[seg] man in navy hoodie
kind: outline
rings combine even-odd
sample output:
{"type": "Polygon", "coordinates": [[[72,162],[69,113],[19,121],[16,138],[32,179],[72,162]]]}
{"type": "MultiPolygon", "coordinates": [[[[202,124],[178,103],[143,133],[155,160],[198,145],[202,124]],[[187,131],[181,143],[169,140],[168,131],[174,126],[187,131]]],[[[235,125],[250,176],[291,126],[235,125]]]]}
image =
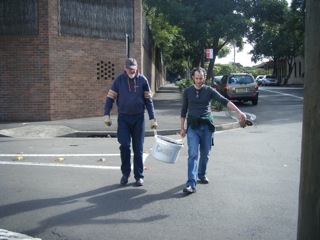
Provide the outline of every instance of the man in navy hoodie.
{"type": "Polygon", "coordinates": [[[134,177],[136,182],[136,186],[142,186],[144,179],[143,152],[143,148],[145,132],[145,110],[146,108],[149,116],[151,129],[157,129],[151,90],[148,81],[145,76],[139,74],[137,61],[133,58],[128,58],[125,63],[124,68],[124,72],[117,76],[107,94],[103,118],[106,125],[111,126],[112,122],[110,118],[110,112],[115,101],[118,108],[118,119],[117,136],[120,147],[122,177],[120,181],[120,185],[126,185],[130,176],[131,170],[131,140],[134,155],[133,158],[133,165],[134,177]]]}

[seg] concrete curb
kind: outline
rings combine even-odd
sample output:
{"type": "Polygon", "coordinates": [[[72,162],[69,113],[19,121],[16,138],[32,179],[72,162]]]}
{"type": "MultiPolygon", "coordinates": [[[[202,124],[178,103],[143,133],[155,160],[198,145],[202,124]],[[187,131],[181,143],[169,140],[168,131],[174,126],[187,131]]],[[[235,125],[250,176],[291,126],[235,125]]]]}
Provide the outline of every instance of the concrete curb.
{"type": "MultiPolygon", "coordinates": [[[[100,138],[116,138],[117,136],[117,131],[75,131],[75,132],[64,135],[56,136],[59,137],[80,138],[100,138]]],[[[216,132],[234,129],[236,128],[240,128],[240,126],[239,122],[233,122],[235,123],[230,123],[218,125],[214,126],[216,127],[216,132]]],[[[157,134],[165,136],[166,135],[179,135],[180,133],[180,129],[164,129],[160,130],[157,130],[157,134]]],[[[154,131],[152,130],[148,130],[144,132],[146,137],[154,136],[154,131]]]]}
{"type": "MultiPolygon", "coordinates": [[[[86,131],[76,130],[68,127],[60,126],[54,126],[46,125],[48,126],[39,125],[41,126],[35,125],[34,126],[22,127],[10,129],[5,129],[0,131],[0,137],[19,138],[52,138],[56,137],[73,138],[117,138],[117,131],[115,130],[107,131],[109,130],[103,131],[98,130],[94,131],[86,131]]],[[[241,127],[238,121],[234,119],[234,122],[215,125],[217,131],[223,131],[241,127]]],[[[180,135],[180,129],[158,129],[157,132],[158,135],[180,135]]],[[[154,131],[149,129],[144,132],[146,137],[154,136],[154,131]]]]}
{"type": "MultiPolygon", "coordinates": [[[[3,134],[0,134],[0,137],[4,137],[15,138],[19,137],[24,138],[45,137],[51,137],[72,138],[116,138],[117,136],[117,131],[83,131],[73,130],[75,131],[70,131],[69,130],[67,134],[58,134],[62,132],[57,132],[57,135],[53,135],[51,131],[48,136],[38,135],[40,136],[31,136],[31,137],[27,135],[23,136],[24,135],[20,136],[19,135],[15,136],[12,133],[7,135],[3,134]]],[[[228,130],[241,127],[238,121],[235,121],[237,122],[217,125],[215,126],[217,132],[222,131],[228,130]]],[[[160,129],[162,130],[157,130],[157,134],[165,136],[166,135],[179,135],[180,133],[180,129],[160,129]]],[[[145,132],[145,136],[147,137],[154,136],[154,131],[152,130],[146,130],[145,132]]],[[[37,125],[32,127],[37,128],[37,125]]]]}

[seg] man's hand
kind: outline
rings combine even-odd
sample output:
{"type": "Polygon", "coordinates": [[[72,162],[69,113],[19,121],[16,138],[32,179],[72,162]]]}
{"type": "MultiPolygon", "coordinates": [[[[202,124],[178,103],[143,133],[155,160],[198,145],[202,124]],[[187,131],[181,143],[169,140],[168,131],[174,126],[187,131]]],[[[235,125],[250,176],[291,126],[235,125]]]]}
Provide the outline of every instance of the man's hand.
{"type": "Polygon", "coordinates": [[[151,129],[157,129],[158,125],[156,121],[156,119],[151,119],[150,122],[151,129]]]}
{"type": "Polygon", "coordinates": [[[240,111],[238,114],[240,122],[241,121],[245,121],[247,119],[246,114],[240,111]]]}
{"type": "Polygon", "coordinates": [[[246,127],[246,123],[247,117],[246,119],[246,114],[244,114],[244,113],[240,111],[238,114],[239,116],[239,123],[242,128],[245,128],[246,127]]]}
{"type": "Polygon", "coordinates": [[[103,118],[104,123],[108,126],[111,126],[112,124],[112,122],[109,115],[105,115],[103,118]]]}
{"type": "Polygon", "coordinates": [[[180,133],[180,135],[182,139],[186,136],[186,132],[185,128],[181,128],[180,133]]]}
{"type": "Polygon", "coordinates": [[[245,118],[245,119],[240,120],[242,119],[240,119],[239,123],[242,128],[245,128],[247,126],[252,126],[253,124],[253,122],[249,119],[245,118]]]}

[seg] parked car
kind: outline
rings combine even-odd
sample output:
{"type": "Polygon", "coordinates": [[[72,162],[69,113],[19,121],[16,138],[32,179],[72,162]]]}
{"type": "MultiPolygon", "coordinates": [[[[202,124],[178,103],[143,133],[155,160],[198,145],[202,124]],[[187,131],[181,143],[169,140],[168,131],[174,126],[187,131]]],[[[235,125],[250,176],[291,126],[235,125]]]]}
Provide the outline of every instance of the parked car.
{"type": "Polygon", "coordinates": [[[242,101],[247,102],[247,101],[251,101],[253,105],[257,105],[258,101],[258,97],[259,93],[258,89],[258,85],[255,81],[252,75],[247,73],[232,73],[223,76],[218,85],[217,91],[218,91],[224,96],[230,100],[242,101]]]}
{"type": "Polygon", "coordinates": [[[264,75],[258,75],[255,80],[259,86],[260,85],[262,84],[261,80],[263,79],[264,75]]]}
{"type": "Polygon", "coordinates": [[[220,84],[220,82],[223,76],[215,76],[212,80],[211,87],[217,89],[219,84],[220,84]]]}
{"type": "Polygon", "coordinates": [[[273,85],[275,85],[273,86],[278,85],[278,81],[276,77],[272,75],[265,75],[261,80],[261,85],[268,86],[273,85]]]}

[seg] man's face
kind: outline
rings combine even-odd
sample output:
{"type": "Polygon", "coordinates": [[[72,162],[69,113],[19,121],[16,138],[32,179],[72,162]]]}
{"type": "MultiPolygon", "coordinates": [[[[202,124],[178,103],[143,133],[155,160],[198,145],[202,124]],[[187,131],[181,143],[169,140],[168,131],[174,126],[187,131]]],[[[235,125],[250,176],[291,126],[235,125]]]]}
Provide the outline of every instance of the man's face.
{"type": "Polygon", "coordinates": [[[200,72],[196,71],[192,77],[196,86],[199,87],[201,87],[203,84],[205,80],[205,77],[203,73],[204,72],[200,72]]]}
{"type": "Polygon", "coordinates": [[[130,78],[134,78],[134,77],[136,74],[137,70],[128,68],[124,67],[126,68],[124,68],[126,72],[129,77],[130,78]]]}

